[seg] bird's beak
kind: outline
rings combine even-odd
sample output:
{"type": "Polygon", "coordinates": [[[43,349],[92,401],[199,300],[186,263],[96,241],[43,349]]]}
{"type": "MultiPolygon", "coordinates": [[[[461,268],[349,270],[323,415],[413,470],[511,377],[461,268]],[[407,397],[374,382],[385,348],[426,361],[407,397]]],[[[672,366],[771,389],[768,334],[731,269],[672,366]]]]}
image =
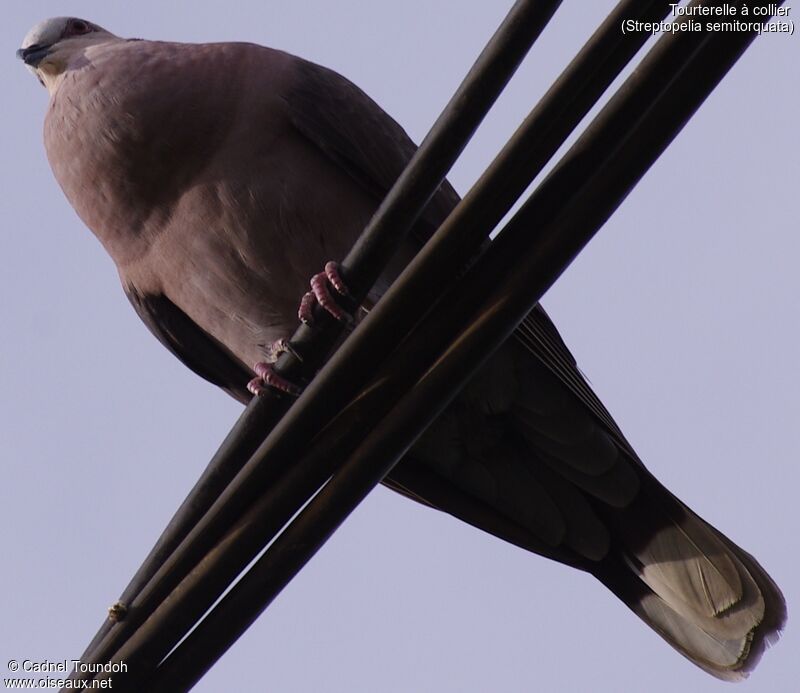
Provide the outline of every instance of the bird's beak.
{"type": "Polygon", "coordinates": [[[50,51],[52,46],[46,46],[35,44],[26,48],[21,48],[16,51],[17,58],[21,59],[27,65],[34,68],[47,56],[50,51]]]}

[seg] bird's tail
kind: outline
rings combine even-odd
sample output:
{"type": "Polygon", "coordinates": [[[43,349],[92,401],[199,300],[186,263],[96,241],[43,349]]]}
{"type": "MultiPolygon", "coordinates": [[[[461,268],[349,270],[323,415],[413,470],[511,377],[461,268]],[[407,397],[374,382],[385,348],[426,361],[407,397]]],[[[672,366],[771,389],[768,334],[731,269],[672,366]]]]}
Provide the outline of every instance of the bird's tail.
{"type": "Polygon", "coordinates": [[[608,519],[612,527],[613,549],[593,573],[642,619],[676,649],[701,668],[720,679],[735,681],[745,678],[758,662],[766,647],[777,640],[786,617],[785,601],[777,586],[755,559],[685,506],[650,476],[634,505],[608,519]]]}

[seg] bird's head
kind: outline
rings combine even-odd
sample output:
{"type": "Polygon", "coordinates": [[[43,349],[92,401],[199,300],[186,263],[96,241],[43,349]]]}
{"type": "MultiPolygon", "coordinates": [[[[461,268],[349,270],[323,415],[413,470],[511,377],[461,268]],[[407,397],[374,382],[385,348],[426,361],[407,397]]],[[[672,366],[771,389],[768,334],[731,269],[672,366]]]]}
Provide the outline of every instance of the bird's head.
{"type": "Polygon", "coordinates": [[[52,91],[58,76],[64,72],[71,59],[92,45],[106,42],[117,37],[101,27],[83,19],[72,17],[55,17],[44,20],[32,28],[25,37],[20,48],[16,53],[18,58],[22,59],[43,85],[52,91]]]}

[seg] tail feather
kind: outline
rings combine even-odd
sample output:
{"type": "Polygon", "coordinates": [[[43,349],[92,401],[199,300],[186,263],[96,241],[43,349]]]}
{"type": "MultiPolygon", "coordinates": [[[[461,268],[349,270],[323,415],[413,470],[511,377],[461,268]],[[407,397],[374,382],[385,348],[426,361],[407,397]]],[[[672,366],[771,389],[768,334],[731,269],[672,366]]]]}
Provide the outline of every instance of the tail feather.
{"type": "MultiPolygon", "coordinates": [[[[635,537],[623,531],[615,534],[617,542],[605,565],[595,574],[642,619],[678,651],[707,672],[723,680],[736,681],[745,678],[755,666],[764,650],[778,638],[786,616],[785,602],[777,586],[753,558],[669,494],[663,487],[647,485],[643,499],[644,513],[635,512],[639,529],[635,537]]],[[[625,525],[632,520],[628,514],[625,525]]]]}
{"type": "Polygon", "coordinates": [[[651,593],[643,596],[638,603],[631,605],[635,613],[672,645],[676,649],[698,666],[716,677],[724,680],[735,681],[745,678],[747,674],[742,671],[742,665],[748,658],[752,636],[750,630],[742,637],[727,640],[716,637],[705,630],[702,625],[685,618],[671,608],[669,604],[656,594],[651,593]]]}
{"type": "MultiPolygon", "coordinates": [[[[657,531],[646,546],[635,552],[641,579],[657,594],[680,610],[687,610],[699,617],[712,618],[724,614],[728,616],[737,611],[732,608],[741,605],[746,593],[758,595],[758,591],[748,572],[716,535],[714,530],[697,517],[687,514],[682,520],[657,531]]],[[[753,610],[763,609],[763,604],[749,604],[753,610]]],[[[755,625],[751,620],[747,625],[755,625]]]]}

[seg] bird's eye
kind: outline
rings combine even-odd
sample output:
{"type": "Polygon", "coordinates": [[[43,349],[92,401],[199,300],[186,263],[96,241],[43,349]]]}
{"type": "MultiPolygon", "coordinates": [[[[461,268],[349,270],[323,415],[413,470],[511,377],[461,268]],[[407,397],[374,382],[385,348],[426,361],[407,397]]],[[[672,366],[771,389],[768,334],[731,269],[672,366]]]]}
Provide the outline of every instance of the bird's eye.
{"type": "Polygon", "coordinates": [[[88,22],[78,19],[76,19],[71,21],[68,27],[67,35],[71,36],[84,34],[89,33],[92,29],[88,22]]]}

